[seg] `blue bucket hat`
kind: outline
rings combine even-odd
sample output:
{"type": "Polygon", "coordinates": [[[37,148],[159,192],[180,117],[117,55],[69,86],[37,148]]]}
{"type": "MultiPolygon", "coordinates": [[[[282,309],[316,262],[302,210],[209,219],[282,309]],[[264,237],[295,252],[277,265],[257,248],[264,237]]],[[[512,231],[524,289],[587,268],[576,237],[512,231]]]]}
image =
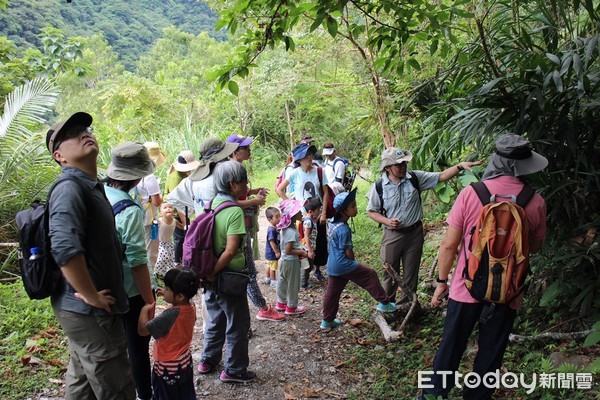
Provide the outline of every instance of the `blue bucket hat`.
{"type": "Polygon", "coordinates": [[[299,144],[295,146],[292,150],[292,154],[294,159],[294,161],[298,161],[306,157],[309,152],[316,153],[317,149],[314,145],[309,145],[305,143],[299,143],[299,144]]]}
{"type": "Polygon", "coordinates": [[[335,214],[333,218],[334,221],[338,220],[345,209],[355,200],[356,196],[357,188],[353,188],[350,192],[343,192],[336,195],[333,201],[333,206],[335,210],[335,214]]]}

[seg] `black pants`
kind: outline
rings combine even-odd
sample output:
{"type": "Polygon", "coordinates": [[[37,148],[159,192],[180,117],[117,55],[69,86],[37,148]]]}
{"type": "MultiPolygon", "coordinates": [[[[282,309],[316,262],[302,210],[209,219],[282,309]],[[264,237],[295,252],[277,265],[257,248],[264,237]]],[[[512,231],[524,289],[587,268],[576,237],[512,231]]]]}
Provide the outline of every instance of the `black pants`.
{"type": "Polygon", "coordinates": [[[323,224],[317,223],[317,233],[314,264],[316,266],[324,266],[327,264],[328,254],[327,225],[328,224],[323,224]]]}
{"type": "Polygon", "coordinates": [[[173,234],[174,248],[174,261],[177,265],[182,263],[183,248],[183,244],[185,236],[185,230],[177,228],[176,227],[173,234]]]}
{"type": "MultiPolygon", "coordinates": [[[[484,303],[465,303],[449,300],[442,339],[434,360],[433,367],[434,372],[441,371],[457,371],[475,324],[478,323],[481,315],[487,311],[484,303]]],[[[492,372],[500,368],[516,315],[516,311],[504,305],[496,305],[495,310],[484,325],[479,322],[478,350],[473,365],[473,371],[482,377],[488,372],[492,372]]],[[[443,387],[443,375],[433,374],[432,379],[433,389],[425,389],[424,393],[446,398],[455,383],[454,374],[446,376],[446,387],[443,387]]],[[[495,389],[490,389],[483,385],[470,389],[463,386],[463,399],[476,400],[491,399],[495,389]]]]}
{"type": "Polygon", "coordinates": [[[128,350],[128,354],[131,366],[133,379],[138,397],[143,400],[152,399],[151,366],[149,352],[149,348],[150,336],[140,336],[137,329],[140,312],[145,303],[140,295],[129,298],[129,311],[124,317],[124,322],[127,339],[128,350]]]}

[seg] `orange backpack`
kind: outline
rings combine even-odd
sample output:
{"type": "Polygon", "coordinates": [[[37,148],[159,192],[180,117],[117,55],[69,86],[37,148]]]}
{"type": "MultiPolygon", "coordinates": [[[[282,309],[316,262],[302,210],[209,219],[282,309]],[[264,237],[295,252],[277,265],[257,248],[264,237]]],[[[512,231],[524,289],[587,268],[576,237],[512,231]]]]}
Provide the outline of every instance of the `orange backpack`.
{"type": "Polygon", "coordinates": [[[472,228],[466,267],[464,271],[465,284],[471,295],[477,300],[500,304],[509,304],[523,292],[526,275],[529,271],[529,231],[528,220],[524,209],[535,193],[531,187],[526,185],[518,196],[492,195],[483,182],[472,183],[472,185],[484,207],[481,212],[476,226],[472,228]],[[497,201],[497,197],[509,198],[513,201],[497,201]]]}

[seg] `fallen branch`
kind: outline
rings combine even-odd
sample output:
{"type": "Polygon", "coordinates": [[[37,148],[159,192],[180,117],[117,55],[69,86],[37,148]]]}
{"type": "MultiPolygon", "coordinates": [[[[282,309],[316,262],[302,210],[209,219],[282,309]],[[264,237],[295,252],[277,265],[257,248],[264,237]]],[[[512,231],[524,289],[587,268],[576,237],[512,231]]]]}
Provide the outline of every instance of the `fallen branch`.
{"type": "MultiPolygon", "coordinates": [[[[410,304],[410,307],[401,324],[399,330],[393,330],[389,325],[385,317],[379,312],[374,312],[372,317],[374,321],[379,327],[384,337],[387,342],[393,342],[399,340],[403,335],[403,331],[414,311],[417,305],[417,297],[416,293],[412,293],[412,300],[410,304]]],[[[383,272],[390,277],[394,286],[400,283],[401,280],[398,274],[387,261],[383,266],[383,272]]]]}
{"type": "Polygon", "coordinates": [[[535,335],[525,336],[513,334],[509,335],[509,342],[520,343],[526,341],[546,339],[562,340],[571,339],[580,339],[584,338],[590,334],[594,330],[590,329],[589,330],[577,332],[548,332],[542,333],[535,335]]]}
{"type": "Polygon", "coordinates": [[[3,242],[5,243],[0,243],[0,247],[18,247],[19,245],[18,243],[14,243],[10,242],[7,243],[3,242]]]}
{"type": "Polygon", "coordinates": [[[411,306],[398,330],[400,334],[403,334],[404,329],[415,309],[418,303],[417,300],[417,295],[413,292],[412,297],[411,306]]]}
{"type": "Polygon", "coordinates": [[[379,327],[384,337],[387,342],[393,342],[398,340],[402,337],[402,333],[391,329],[389,325],[384,317],[381,313],[376,311],[372,315],[373,320],[379,327]]]}

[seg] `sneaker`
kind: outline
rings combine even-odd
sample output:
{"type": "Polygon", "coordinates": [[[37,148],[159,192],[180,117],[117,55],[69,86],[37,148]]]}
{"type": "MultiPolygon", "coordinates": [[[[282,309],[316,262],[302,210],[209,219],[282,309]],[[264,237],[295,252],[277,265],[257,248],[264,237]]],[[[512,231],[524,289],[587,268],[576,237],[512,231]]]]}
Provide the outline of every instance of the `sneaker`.
{"type": "Polygon", "coordinates": [[[266,311],[259,309],[258,314],[257,312],[256,318],[259,320],[263,320],[280,321],[285,319],[285,316],[277,312],[276,312],[270,305],[266,311]]]}
{"type": "Polygon", "coordinates": [[[307,282],[301,285],[302,290],[303,289],[308,289],[313,288],[313,284],[311,282],[307,282]]]}
{"type": "Polygon", "coordinates": [[[314,273],[315,278],[320,282],[325,282],[326,280],[325,276],[322,274],[320,270],[316,270],[314,273]]]}
{"type": "Polygon", "coordinates": [[[266,284],[264,285],[268,285],[272,282],[271,281],[270,277],[265,277],[262,281],[262,283],[266,284]]]}
{"type": "Polygon", "coordinates": [[[297,315],[305,313],[307,309],[303,306],[295,306],[297,307],[289,308],[291,307],[286,307],[285,312],[286,315],[297,315]]]}
{"type": "Polygon", "coordinates": [[[207,374],[213,371],[213,366],[207,363],[201,361],[198,366],[198,371],[202,374],[207,374]]]}
{"type": "Polygon", "coordinates": [[[223,370],[220,375],[219,379],[223,382],[236,383],[245,383],[253,381],[256,379],[256,373],[247,370],[243,373],[239,374],[230,374],[223,370]]]}
{"type": "Polygon", "coordinates": [[[396,304],[392,302],[387,303],[389,304],[384,304],[380,302],[377,306],[376,308],[377,310],[378,311],[386,313],[395,312],[396,310],[396,304]]]}
{"type": "Polygon", "coordinates": [[[275,310],[280,311],[285,311],[287,307],[287,304],[285,303],[276,302],[275,309],[275,310]]]}
{"type": "Polygon", "coordinates": [[[270,283],[270,287],[276,288],[277,286],[277,280],[271,280],[270,283]]]}
{"type": "Polygon", "coordinates": [[[325,330],[329,330],[333,329],[337,327],[341,324],[341,321],[337,318],[330,322],[323,320],[322,321],[320,325],[320,329],[325,330]]]}

